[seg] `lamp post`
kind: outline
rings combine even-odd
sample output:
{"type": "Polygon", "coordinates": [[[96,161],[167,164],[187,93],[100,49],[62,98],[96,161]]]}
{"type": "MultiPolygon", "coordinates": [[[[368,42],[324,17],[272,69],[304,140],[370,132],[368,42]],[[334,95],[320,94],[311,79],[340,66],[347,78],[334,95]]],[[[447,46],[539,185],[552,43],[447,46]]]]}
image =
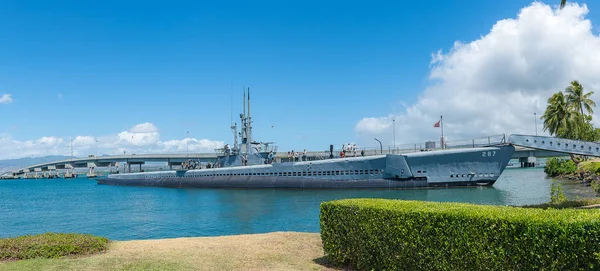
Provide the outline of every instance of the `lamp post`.
{"type": "Polygon", "coordinates": [[[537,132],[537,119],[536,112],[534,112],[534,117],[535,129],[535,133],[536,137],[538,135],[537,132]]]}
{"type": "Polygon", "coordinates": [[[375,140],[379,142],[380,145],[380,149],[382,155],[383,154],[382,149],[382,145],[381,141],[376,138],[374,138],[375,140]]]}
{"type": "Polygon", "coordinates": [[[186,134],[187,134],[186,137],[186,156],[189,156],[189,131],[187,131],[186,134]]]}
{"type": "Polygon", "coordinates": [[[395,138],[396,140],[395,135],[395,119],[393,119],[393,137],[394,151],[395,153],[395,146],[396,148],[395,143],[396,143],[395,138]]]}
{"type": "Polygon", "coordinates": [[[72,161],[73,157],[73,142],[72,137],[69,138],[70,144],[70,158],[72,161]]]}

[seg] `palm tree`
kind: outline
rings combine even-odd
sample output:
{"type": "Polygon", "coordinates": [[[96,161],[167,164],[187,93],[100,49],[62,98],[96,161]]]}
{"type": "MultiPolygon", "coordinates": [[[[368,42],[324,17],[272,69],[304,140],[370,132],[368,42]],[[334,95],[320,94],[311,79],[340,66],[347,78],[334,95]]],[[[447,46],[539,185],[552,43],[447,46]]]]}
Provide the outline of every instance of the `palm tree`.
{"type": "Polygon", "coordinates": [[[561,0],[560,5],[560,9],[563,9],[566,4],[566,0],[561,0]]]}
{"type": "Polygon", "coordinates": [[[548,100],[548,105],[544,113],[541,118],[544,122],[543,129],[544,131],[548,130],[551,135],[561,136],[563,134],[568,130],[570,121],[573,115],[568,105],[566,98],[562,92],[558,92],[551,96],[548,100]]]}
{"type": "Polygon", "coordinates": [[[591,115],[593,113],[593,109],[596,105],[594,101],[589,98],[595,92],[584,93],[583,86],[576,80],[571,82],[570,86],[565,89],[566,95],[567,104],[575,111],[579,112],[583,118],[584,114],[584,108],[587,113],[591,115]]]}

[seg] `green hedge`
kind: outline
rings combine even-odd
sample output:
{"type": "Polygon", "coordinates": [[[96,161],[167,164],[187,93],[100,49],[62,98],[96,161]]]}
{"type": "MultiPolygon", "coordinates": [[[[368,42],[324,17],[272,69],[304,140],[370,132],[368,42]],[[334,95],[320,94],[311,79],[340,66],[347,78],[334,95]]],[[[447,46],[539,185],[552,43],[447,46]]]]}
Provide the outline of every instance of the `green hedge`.
{"type": "Polygon", "coordinates": [[[37,258],[58,258],[66,256],[86,255],[104,251],[106,250],[110,241],[104,237],[100,237],[87,234],[63,233],[45,233],[37,235],[28,235],[10,238],[4,238],[0,239],[0,261],[11,260],[17,260],[37,258]]]}
{"type": "Polygon", "coordinates": [[[321,203],[320,224],[324,251],[331,262],[339,266],[367,270],[595,270],[600,269],[600,263],[595,253],[600,252],[600,214],[597,210],[543,209],[477,205],[470,204],[368,199],[353,199],[321,203]]]}

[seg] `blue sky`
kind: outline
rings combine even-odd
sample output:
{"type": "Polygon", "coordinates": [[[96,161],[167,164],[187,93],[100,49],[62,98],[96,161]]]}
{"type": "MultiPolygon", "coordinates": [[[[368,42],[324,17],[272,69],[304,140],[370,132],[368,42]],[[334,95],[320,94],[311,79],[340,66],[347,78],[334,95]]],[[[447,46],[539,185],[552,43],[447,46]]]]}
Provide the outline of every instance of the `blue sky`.
{"type": "MultiPolygon", "coordinates": [[[[191,132],[190,137],[231,143],[230,120],[232,91],[234,123],[241,110],[242,86],[250,86],[256,139],[277,141],[281,149],[325,149],[331,143],[338,145],[348,141],[375,145],[357,135],[357,123],[366,118],[404,114],[433,83],[430,79],[432,55],[440,49],[448,53],[456,41],[468,42],[485,36],[499,20],[516,17],[520,9],[530,5],[531,1],[464,1],[378,1],[360,2],[336,1],[278,1],[244,2],[230,1],[3,1],[0,9],[0,94],[10,94],[13,102],[0,105],[0,133],[11,141],[34,142],[43,137],[65,138],[78,136],[105,137],[127,131],[138,124],[149,122],[158,129],[161,141],[184,139],[191,132]]],[[[585,17],[593,22],[598,21],[599,3],[582,0],[590,11],[585,17]]],[[[432,120],[422,124],[435,135],[432,120]]],[[[398,142],[412,143],[400,134],[395,137],[398,142]]],[[[558,1],[546,2],[555,7],[558,1]]]]}

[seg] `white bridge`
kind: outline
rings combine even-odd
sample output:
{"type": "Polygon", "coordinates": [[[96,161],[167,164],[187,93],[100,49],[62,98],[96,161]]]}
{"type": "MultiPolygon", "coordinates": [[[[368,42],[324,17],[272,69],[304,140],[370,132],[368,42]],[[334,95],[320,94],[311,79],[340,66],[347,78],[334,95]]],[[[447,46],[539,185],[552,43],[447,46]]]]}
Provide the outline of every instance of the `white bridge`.
{"type": "MultiPolygon", "coordinates": [[[[198,154],[141,154],[108,156],[77,158],[34,165],[14,171],[8,177],[16,178],[41,177],[48,177],[56,175],[57,170],[71,170],[75,168],[88,168],[88,177],[96,177],[94,170],[99,167],[119,167],[122,162],[123,170],[131,172],[131,166],[139,166],[139,172],[145,163],[156,162],[166,163],[166,167],[171,169],[175,166],[180,166],[186,161],[193,160],[201,162],[215,163],[217,153],[202,153],[198,154]]],[[[516,150],[512,158],[518,158],[524,166],[530,166],[536,157],[545,157],[566,156],[571,154],[600,157],[600,143],[572,140],[552,137],[525,135],[510,135],[507,141],[503,135],[499,140],[491,141],[490,136],[485,143],[476,144],[474,140],[466,144],[460,144],[445,147],[454,149],[509,144],[515,145],[516,150]]],[[[378,149],[374,148],[364,149],[364,155],[410,153],[424,150],[415,144],[413,149],[412,144],[409,148],[391,147],[378,149]]],[[[327,159],[330,155],[330,150],[325,151],[313,151],[307,152],[307,160],[313,160],[327,159]]],[[[277,162],[288,162],[287,152],[279,152],[276,156],[277,162]]],[[[437,148],[432,151],[441,150],[437,148]]],[[[336,152],[332,153],[337,156],[336,152]]],[[[299,153],[301,159],[302,154],[299,153]]]]}

